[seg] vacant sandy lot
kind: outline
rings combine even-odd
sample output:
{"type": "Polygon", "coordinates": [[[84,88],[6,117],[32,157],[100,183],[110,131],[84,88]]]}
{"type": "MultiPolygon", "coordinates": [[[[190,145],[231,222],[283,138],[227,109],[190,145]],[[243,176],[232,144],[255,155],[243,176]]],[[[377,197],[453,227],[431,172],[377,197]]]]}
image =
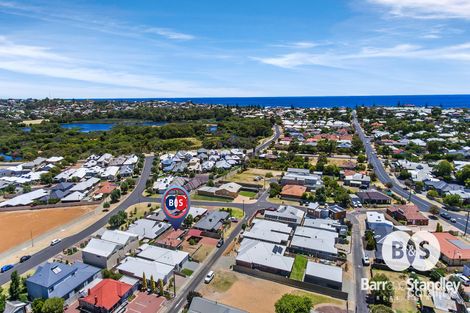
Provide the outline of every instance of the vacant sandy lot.
{"type": "Polygon", "coordinates": [[[22,123],[24,123],[26,125],[34,125],[42,123],[45,120],[43,119],[37,119],[35,120],[23,120],[22,123]]]}
{"type": "Polygon", "coordinates": [[[34,238],[44,233],[61,225],[64,225],[85,214],[94,210],[97,206],[82,206],[76,207],[50,209],[33,210],[12,212],[4,212],[0,213],[0,239],[0,253],[8,250],[22,243],[31,239],[31,232],[34,238]]]}
{"type": "Polygon", "coordinates": [[[274,303],[286,293],[290,293],[310,296],[316,305],[323,303],[331,303],[342,307],[346,305],[343,301],[324,296],[298,290],[298,289],[269,281],[252,277],[232,271],[225,270],[221,271],[217,271],[213,281],[209,284],[202,287],[200,291],[204,297],[253,313],[270,313],[274,312],[274,303]]]}
{"type": "MultiPolygon", "coordinates": [[[[274,177],[280,177],[282,173],[281,171],[269,170],[253,168],[250,168],[245,171],[241,173],[236,174],[232,177],[229,180],[233,182],[238,182],[245,183],[256,184],[260,186],[263,186],[263,179],[261,179],[258,181],[255,180],[255,177],[259,176],[263,178],[263,177],[265,177],[267,173],[271,173],[274,177]]],[[[267,186],[270,182],[266,182],[267,186]]]]}

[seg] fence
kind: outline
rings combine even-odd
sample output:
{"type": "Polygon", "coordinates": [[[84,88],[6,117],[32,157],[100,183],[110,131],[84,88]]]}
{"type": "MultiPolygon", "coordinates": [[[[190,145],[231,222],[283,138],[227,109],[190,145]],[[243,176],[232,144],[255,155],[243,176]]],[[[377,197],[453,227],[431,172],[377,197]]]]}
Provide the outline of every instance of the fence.
{"type": "Polygon", "coordinates": [[[304,290],[321,294],[347,301],[348,297],[348,293],[343,291],[330,288],[318,285],[300,281],[293,280],[286,277],[266,272],[245,267],[244,266],[234,265],[233,270],[240,273],[249,275],[255,277],[268,280],[304,290]]]}
{"type": "Polygon", "coordinates": [[[97,205],[101,203],[101,201],[79,201],[81,202],[65,203],[48,204],[44,205],[28,206],[5,207],[0,208],[0,212],[20,211],[25,210],[32,210],[49,209],[54,208],[71,207],[89,205],[97,205]]]}

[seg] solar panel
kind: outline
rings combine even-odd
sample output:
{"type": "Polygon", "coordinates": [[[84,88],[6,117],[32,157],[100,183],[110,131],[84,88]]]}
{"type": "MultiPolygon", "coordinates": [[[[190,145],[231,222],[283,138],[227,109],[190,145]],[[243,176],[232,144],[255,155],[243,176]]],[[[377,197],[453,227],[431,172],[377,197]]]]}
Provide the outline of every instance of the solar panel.
{"type": "Polygon", "coordinates": [[[454,239],[452,240],[447,240],[451,243],[459,248],[463,250],[470,250],[470,245],[467,243],[458,239],[454,239]]]}

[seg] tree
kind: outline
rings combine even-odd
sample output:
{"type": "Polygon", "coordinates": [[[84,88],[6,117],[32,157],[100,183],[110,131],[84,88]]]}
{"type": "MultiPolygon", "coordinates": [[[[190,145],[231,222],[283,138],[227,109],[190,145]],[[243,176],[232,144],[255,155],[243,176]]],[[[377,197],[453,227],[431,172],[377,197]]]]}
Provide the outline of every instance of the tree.
{"type": "Polygon", "coordinates": [[[470,178],[470,165],[465,165],[461,170],[457,171],[456,175],[456,179],[462,184],[464,184],[468,186],[466,187],[470,187],[470,186],[467,182],[470,178]]]}
{"type": "Polygon", "coordinates": [[[150,287],[151,293],[155,293],[156,291],[156,285],[153,275],[151,275],[150,280],[150,287]]]}
{"type": "Polygon", "coordinates": [[[440,280],[440,278],[445,277],[445,270],[440,268],[435,268],[430,272],[429,276],[431,280],[435,282],[440,280]]]}
{"type": "Polygon", "coordinates": [[[319,187],[315,192],[315,201],[321,203],[325,203],[327,199],[327,196],[325,187],[319,187]]]}
{"type": "Polygon", "coordinates": [[[164,295],[164,284],[162,279],[159,279],[158,281],[159,289],[158,287],[159,291],[159,295],[162,296],[164,295]]]}
{"type": "Polygon", "coordinates": [[[401,170],[399,174],[399,178],[403,180],[411,178],[411,172],[410,174],[407,170],[403,169],[404,170],[401,170]]]}
{"type": "Polygon", "coordinates": [[[202,299],[202,294],[198,293],[200,292],[194,291],[190,291],[187,296],[186,298],[187,300],[188,306],[190,306],[193,299],[193,298],[197,297],[201,297],[202,299]]]}
{"type": "Polygon", "coordinates": [[[378,304],[380,305],[371,305],[370,308],[370,312],[373,313],[394,313],[395,311],[391,308],[382,304],[378,304]]]}
{"type": "MultiPolygon", "coordinates": [[[[5,295],[3,293],[3,289],[4,288],[0,287],[0,312],[3,312],[5,307],[6,299],[5,295]]],[[[33,313],[35,313],[34,311],[33,313]]]]}
{"type": "Polygon", "coordinates": [[[123,194],[126,194],[128,192],[129,188],[129,186],[127,182],[125,181],[121,183],[120,188],[123,194]]]}
{"type": "Polygon", "coordinates": [[[462,205],[462,201],[460,196],[458,194],[454,194],[450,195],[446,195],[443,200],[445,204],[451,207],[457,207],[462,205]]]}
{"type": "Polygon", "coordinates": [[[148,289],[146,276],[145,273],[146,272],[143,272],[142,281],[141,289],[142,291],[146,291],[148,289]]]}
{"type": "Polygon", "coordinates": [[[118,189],[116,189],[111,192],[111,202],[114,203],[118,202],[121,196],[121,191],[118,189]]]}
{"type": "Polygon", "coordinates": [[[52,184],[53,182],[53,177],[51,173],[45,173],[40,175],[40,179],[41,183],[45,184],[46,185],[52,184]]]}
{"type": "Polygon", "coordinates": [[[209,179],[207,183],[207,186],[212,187],[216,186],[215,185],[213,180],[211,179],[209,179]]]}
{"type": "Polygon", "coordinates": [[[111,228],[116,229],[126,222],[127,218],[127,213],[122,211],[121,211],[114,215],[110,218],[109,223],[111,228]]]}
{"type": "Polygon", "coordinates": [[[443,226],[439,223],[436,224],[436,228],[435,232],[442,232],[443,230],[443,226]]]}
{"type": "Polygon", "coordinates": [[[436,175],[441,177],[446,178],[450,177],[451,174],[453,170],[453,166],[452,165],[449,161],[445,160],[444,160],[440,162],[434,167],[434,171],[436,175]]]}
{"type": "Polygon", "coordinates": [[[357,161],[360,163],[364,163],[366,160],[366,156],[363,154],[359,154],[357,158],[357,161]]]}
{"type": "Polygon", "coordinates": [[[42,309],[44,305],[44,299],[40,298],[36,298],[32,303],[32,312],[35,313],[42,313],[42,309]]]}
{"type": "Polygon", "coordinates": [[[44,303],[42,307],[41,313],[63,313],[64,311],[64,300],[61,298],[54,297],[56,298],[50,298],[44,301],[44,303]]]}
{"type": "Polygon", "coordinates": [[[394,290],[393,285],[389,279],[385,274],[377,274],[370,280],[370,284],[374,284],[376,288],[372,288],[371,294],[376,301],[378,303],[387,305],[391,305],[391,300],[394,295],[394,290]]]}
{"type": "Polygon", "coordinates": [[[188,214],[188,215],[184,221],[184,225],[188,228],[190,228],[194,222],[194,219],[192,215],[190,214],[188,214]]]}
{"type": "Polygon", "coordinates": [[[275,313],[309,313],[311,309],[312,305],[312,301],[309,297],[290,294],[284,294],[275,304],[275,313]]]}
{"type": "Polygon", "coordinates": [[[432,189],[433,190],[429,190],[427,193],[427,197],[432,199],[435,198],[439,197],[439,193],[436,190],[432,189]]]}
{"type": "Polygon", "coordinates": [[[429,214],[430,213],[435,216],[438,215],[439,215],[440,211],[439,207],[435,206],[437,205],[432,205],[429,210],[429,214]]]}
{"type": "Polygon", "coordinates": [[[11,283],[9,289],[9,300],[16,301],[14,300],[19,300],[21,292],[21,282],[20,277],[17,271],[15,270],[11,275],[11,283]]]}

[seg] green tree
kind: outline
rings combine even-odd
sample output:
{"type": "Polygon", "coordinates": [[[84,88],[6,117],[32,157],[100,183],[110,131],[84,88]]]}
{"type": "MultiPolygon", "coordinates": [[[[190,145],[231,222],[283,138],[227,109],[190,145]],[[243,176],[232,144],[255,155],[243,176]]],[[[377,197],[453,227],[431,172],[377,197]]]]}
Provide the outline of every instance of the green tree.
{"type": "Polygon", "coordinates": [[[40,298],[36,298],[32,303],[32,312],[35,313],[42,313],[42,309],[44,305],[44,299],[40,298]]]}
{"type": "Polygon", "coordinates": [[[443,200],[445,204],[451,207],[458,207],[462,205],[462,201],[460,196],[457,194],[454,194],[450,195],[446,195],[443,200]]]}
{"type": "Polygon", "coordinates": [[[380,305],[371,305],[370,308],[370,312],[373,313],[394,313],[395,311],[391,308],[382,304],[378,304],[380,305]]]}
{"type": "Polygon", "coordinates": [[[357,158],[357,161],[360,163],[364,163],[366,160],[366,156],[363,154],[359,154],[357,158]]]}
{"type": "Polygon", "coordinates": [[[146,276],[144,271],[142,278],[142,282],[141,289],[142,291],[146,291],[148,288],[148,286],[146,276]]]}
{"type": "Polygon", "coordinates": [[[429,214],[430,213],[435,216],[438,215],[439,215],[440,211],[439,207],[435,206],[437,205],[432,205],[429,210],[429,214]]]}
{"type": "Polygon", "coordinates": [[[158,292],[160,296],[163,296],[164,294],[164,284],[162,279],[159,279],[158,281],[159,289],[158,287],[159,291],[158,292]]]}
{"type": "Polygon", "coordinates": [[[371,286],[373,283],[377,288],[373,288],[371,294],[376,301],[376,303],[388,305],[392,304],[391,303],[392,298],[394,295],[394,291],[393,284],[385,274],[376,274],[370,281],[371,286]]]}
{"type": "Polygon", "coordinates": [[[429,276],[431,280],[435,282],[440,280],[443,277],[445,277],[445,270],[440,268],[435,268],[430,272],[429,276]]]}
{"type": "Polygon", "coordinates": [[[463,167],[463,168],[456,172],[456,179],[462,184],[466,184],[468,188],[469,187],[470,187],[467,182],[470,178],[470,165],[467,165],[463,167]]]}
{"type": "Polygon", "coordinates": [[[212,187],[216,186],[215,185],[213,180],[211,179],[209,179],[207,183],[207,186],[212,187]]]}
{"type": "Polygon", "coordinates": [[[21,292],[21,280],[19,275],[17,271],[15,270],[11,275],[11,282],[9,288],[9,300],[16,301],[14,300],[19,300],[21,292]]]}
{"type": "Polygon", "coordinates": [[[126,194],[128,192],[129,188],[129,186],[127,182],[125,181],[121,183],[120,188],[123,194],[126,194]]]}
{"type": "Polygon", "coordinates": [[[432,189],[433,190],[429,190],[427,193],[427,197],[433,199],[431,198],[435,198],[439,197],[439,193],[436,190],[432,189]]]}
{"type": "Polygon", "coordinates": [[[64,300],[61,298],[54,297],[56,298],[50,298],[44,301],[44,303],[42,307],[41,313],[63,313],[64,311],[64,300]]]}
{"type": "Polygon", "coordinates": [[[45,173],[40,175],[40,179],[41,183],[45,184],[46,185],[52,184],[53,182],[53,177],[51,173],[45,173]]]}
{"type": "Polygon", "coordinates": [[[118,189],[116,189],[112,191],[110,197],[111,195],[111,202],[114,203],[118,202],[121,196],[121,191],[118,189]]]}
{"type": "Polygon", "coordinates": [[[312,301],[309,297],[290,294],[284,294],[275,304],[275,313],[309,313],[311,309],[312,305],[312,301]]]}
{"type": "Polygon", "coordinates": [[[434,167],[434,171],[436,175],[445,178],[450,177],[451,174],[453,170],[453,166],[452,165],[449,161],[445,160],[444,160],[440,162],[434,167]]]}
{"type": "Polygon", "coordinates": [[[189,215],[185,218],[184,223],[184,225],[188,228],[190,228],[194,222],[194,219],[192,215],[191,214],[187,214],[189,215]]]}
{"type": "Polygon", "coordinates": [[[111,228],[116,229],[126,222],[127,218],[127,213],[123,211],[121,211],[114,215],[110,218],[109,223],[111,228]]]}
{"type": "Polygon", "coordinates": [[[0,289],[0,312],[3,312],[5,308],[6,298],[6,297],[3,292],[3,288],[1,286],[0,289]]]}
{"type": "Polygon", "coordinates": [[[151,293],[155,293],[156,291],[156,285],[153,275],[151,275],[150,280],[150,287],[151,293]]]}

